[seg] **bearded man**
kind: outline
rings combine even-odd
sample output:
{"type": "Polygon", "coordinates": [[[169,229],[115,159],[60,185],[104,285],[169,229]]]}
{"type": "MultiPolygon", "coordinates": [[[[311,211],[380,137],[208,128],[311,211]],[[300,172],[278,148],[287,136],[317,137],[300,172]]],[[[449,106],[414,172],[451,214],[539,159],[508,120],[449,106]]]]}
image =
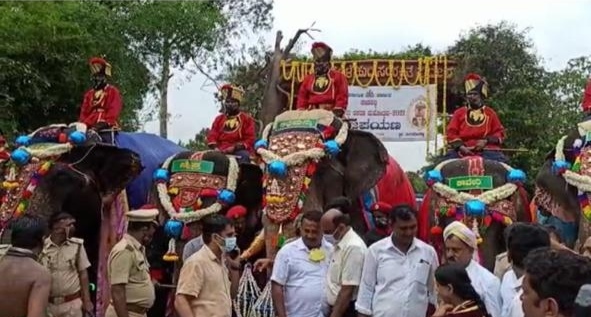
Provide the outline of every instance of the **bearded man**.
{"type": "Polygon", "coordinates": [[[238,159],[239,163],[249,163],[255,140],[255,120],[247,113],[240,110],[240,105],[244,97],[244,91],[239,87],[227,84],[220,88],[220,95],[224,112],[215,118],[207,137],[208,146],[212,149],[218,150],[227,154],[235,155],[238,159]]]}
{"type": "Polygon", "coordinates": [[[489,93],[488,84],[485,79],[479,75],[471,73],[465,77],[465,88],[468,105],[455,110],[447,128],[446,137],[451,149],[446,156],[445,159],[458,158],[465,156],[479,155],[485,158],[506,163],[507,159],[500,150],[503,141],[505,137],[504,128],[499,119],[495,111],[490,107],[485,105],[485,101],[489,93]]]}
{"type": "Polygon", "coordinates": [[[114,144],[115,134],[119,128],[118,121],[122,107],[122,100],[119,90],[115,86],[108,84],[107,79],[111,77],[111,66],[104,58],[95,57],[90,59],[89,63],[93,82],[93,87],[85,93],[78,121],[97,132],[104,143],[114,144]]]}
{"type": "Polygon", "coordinates": [[[327,44],[320,42],[313,43],[311,51],[314,59],[314,73],[306,76],[300,86],[297,98],[297,110],[323,109],[331,111],[338,117],[342,117],[347,109],[348,101],[348,84],[346,76],[341,72],[331,68],[332,50],[327,44]]]}

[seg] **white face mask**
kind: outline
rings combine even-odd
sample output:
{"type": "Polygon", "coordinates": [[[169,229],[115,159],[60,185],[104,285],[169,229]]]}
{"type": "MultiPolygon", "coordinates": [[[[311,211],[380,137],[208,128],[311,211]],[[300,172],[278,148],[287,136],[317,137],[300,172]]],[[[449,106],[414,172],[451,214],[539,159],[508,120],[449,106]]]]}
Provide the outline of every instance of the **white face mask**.
{"type": "Polygon", "coordinates": [[[337,233],[338,228],[337,226],[332,234],[324,234],[324,239],[328,242],[334,245],[335,245],[339,242],[338,241],[335,236],[336,231],[337,233]]]}

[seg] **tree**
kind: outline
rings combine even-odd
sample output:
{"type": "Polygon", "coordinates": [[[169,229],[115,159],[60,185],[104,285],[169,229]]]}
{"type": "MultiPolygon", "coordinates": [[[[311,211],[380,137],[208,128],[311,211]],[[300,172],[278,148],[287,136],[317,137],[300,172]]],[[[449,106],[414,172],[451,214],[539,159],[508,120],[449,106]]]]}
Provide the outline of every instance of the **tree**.
{"type": "Polygon", "coordinates": [[[87,61],[92,56],[105,55],[114,67],[114,82],[120,88],[125,106],[121,118],[121,123],[125,129],[135,129],[137,125],[137,112],[141,109],[143,100],[149,81],[147,69],[130,49],[127,39],[122,35],[120,26],[112,11],[107,7],[90,2],[54,2],[40,3],[24,2],[5,2],[0,4],[0,128],[9,134],[29,132],[41,126],[53,123],[73,122],[77,119],[83,93],[90,85],[87,61]]]}
{"type": "Polygon", "coordinates": [[[216,66],[221,58],[227,57],[226,53],[237,50],[231,42],[247,35],[248,31],[256,32],[270,28],[272,19],[270,13],[273,5],[263,0],[215,0],[213,1],[200,1],[178,2],[148,1],[137,2],[125,8],[126,12],[121,16],[127,19],[128,27],[127,31],[133,41],[134,47],[144,58],[152,70],[154,78],[154,86],[160,101],[159,106],[160,136],[167,137],[168,108],[168,83],[173,75],[171,71],[174,68],[183,69],[189,61],[194,61],[197,69],[204,73],[214,69],[205,65],[216,66]]]}
{"type": "Polygon", "coordinates": [[[418,194],[423,194],[428,188],[427,184],[421,176],[421,172],[419,171],[415,172],[409,171],[405,172],[405,173],[412,185],[414,192],[418,194]]]}
{"type": "Polygon", "coordinates": [[[574,125],[579,111],[578,107],[587,74],[591,71],[591,63],[588,58],[577,58],[570,61],[564,70],[557,72],[549,72],[542,66],[540,58],[534,54],[534,46],[527,34],[528,30],[519,30],[513,25],[503,22],[498,24],[478,27],[471,30],[448,49],[448,55],[458,62],[455,79],[456,89],[461,92],[463,77],[467,72],[476,72],[487,78],[491,92],[488,102],[497,112],[506,129],[505,148],[527,148],[526,152],[515,153],[510,159],[513,166],[526,170],[529,176],[530,186],[546,155],[554,146],[557,139],[574,125]]]}
{"type": "Polygon", "coordinates": [[[188,149],[192,151],[202,151],[210,149],[208,148],[206,137],[210,130],[209,128],[203,128],[195,135],[194,139],[190,140],[189,141],[185,143],[186,142],[179,141],[179,145],[188,149]]]}

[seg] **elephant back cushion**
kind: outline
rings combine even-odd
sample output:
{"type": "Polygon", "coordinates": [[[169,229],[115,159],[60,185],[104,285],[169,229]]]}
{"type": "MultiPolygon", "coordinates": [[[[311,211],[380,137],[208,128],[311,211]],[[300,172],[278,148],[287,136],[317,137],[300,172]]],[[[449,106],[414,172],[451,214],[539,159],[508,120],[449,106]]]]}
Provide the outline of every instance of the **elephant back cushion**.
{"type": "Polygon", "coordinates": [[[263,133],[264,144],[259,141],[255,146],[266,164],[266,172],[263,180],[264,194],[263,202],[265,215],[272,223],[279,224],[288,221],[293,221],[300,212],[305,201],[310,181],[316,170],[317,163],[326,156],[328,151],[339,146],[339,141],[343,143],[346,136],[346,126],[328,110],[312,110],[310,111],[287,111],[277,116],[272,124],[268,125],[263,133]]]}
{"type": "Polygon", "coordinates": [[[234,202],[239,173],[238,163],[235,158],[229,157],[218,151],[202,151],[200,152],[184,152],[174,155],[167,159],[163,166],[154,173],[158,194],[159,201],[170,217],[186,222],[196,221],[204,216],[221,211],[225,205],[230,205],[234,202]]]}
{"type": "Polygon", "coordinates": [[[426,174],[427,183],[430,187],[427,198],[421,209],[421,214],[432,214],[430,236],[440,236],[446,225],[456,220],[464,222],[468,227],[472,229],[481,242],[480,238],[492,222],[499,222],[506,226],[517,220],[518,208],[527,206],[527,197],[522,185],[525,181],[525,175],[521,170],[515,169],[503,163],[485,159],[479,156],[474,156],[461,159],[454,159],[443,162],[426,174]],[[518,197],[521,202],[518,207],[518,197]]]}

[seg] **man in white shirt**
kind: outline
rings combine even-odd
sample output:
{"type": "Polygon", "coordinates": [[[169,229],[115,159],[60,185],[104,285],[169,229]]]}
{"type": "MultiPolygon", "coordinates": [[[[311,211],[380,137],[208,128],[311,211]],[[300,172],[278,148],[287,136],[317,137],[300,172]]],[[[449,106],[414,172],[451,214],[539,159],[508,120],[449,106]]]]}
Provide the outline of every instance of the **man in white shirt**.
{"type": "Polygon", "coordinates": [[[550,235],[544,228],[536,224],[522,223],[515,223],[509,227],[507,241],[506,239],[508,259],[511,264],[512,269],[505,274],[501,285],[502,295],[502,317],[524,317],[520,297],[522,293],[521,284],[522,284],[524,271],[523,262],[527,255],[532,251],[538,248],[550,247],[550,235]]]}
{"type": "Polygon", "coordinates": [[[329,266],[326,278],[325,295],[326,302],[330,308],[330,317],[356,317],[355,305],[355,301],[357,297],[357,291],[361,278],[364,259],[367,248],[363,240],[351,227],[351,220],[349,214],[351,207],[351,203],[349,199],[345,197],[339,197],[329,204],[321,220],[321,226],[325,239],[334,244],[334,251],[329,266]]]}
{"type": "Polygon", "coordinates": [[[272,285],[271,294],[277,317],[316,317],[320,316],[323,294],[323,290],[330,258],[332,256],[333,246],[323,238],[320,226],[320,221],[323,213],[319,211],[309,211],[303,214],[300,230],[301,238],[286,244],[279,250],[274,260],[271,278],[272,285]]]}
{"type": "Polygon", "coordinates": [[[446,257],[447,261],[465,266],[474,288],[484,301],[487,310],[492,317],[501,317],[500,281],[497,277],[473,259],[478,248],[476,235],[466,225],[459,221],[454,221],[447,226],[444,230],[443,235],[445,243],[446,257]]]}
{"type": "Polygon", "coordinates": [[[436,298],[434,286],[434,272],[438,265],[438,258],[435,249],[416,238],[417,228],[416,210],[408,205],[400,205],[393,208],[389,215],[392,235],[373,244],[368,248],[364,263],[360,287],[355,307],[360,317],[370,316],[377,317],[425,317],[428,309],[433,309],[436,302],[436,298]]]}

